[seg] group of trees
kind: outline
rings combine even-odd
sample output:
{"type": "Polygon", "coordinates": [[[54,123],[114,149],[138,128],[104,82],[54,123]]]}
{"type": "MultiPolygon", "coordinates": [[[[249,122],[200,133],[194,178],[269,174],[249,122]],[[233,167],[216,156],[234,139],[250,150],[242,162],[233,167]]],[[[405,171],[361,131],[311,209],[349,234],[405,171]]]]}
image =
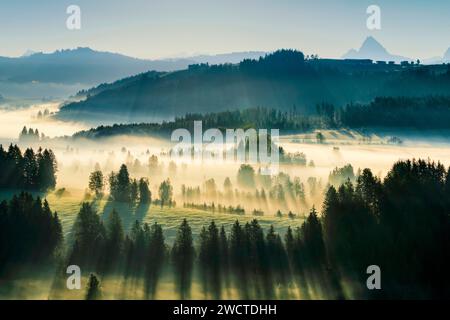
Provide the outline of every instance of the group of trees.
{"type": "Polygon", "coordinates": [[[43,110],[45,111],[39,110],[37,114],[37,119],[43,119],[48,117],[53,114],[55,113],[53,111],[52,113],[47,109],[43,110]]]}
{"type": "MultiPolygon", "coordinates": [[[[133,204],[137,202],[140,204],[148,204],[152,203],[152,196],[149,186],[149,182],[147,178],[133,179],[130,176],[127,166],[122,164],[118,173],[112,172],[111,173],[108,178],[110,192],[109,196],[112,201],[124,202],[133,204]]],[[[158,191],[159,199],[153,200],[153,204],[158,204],[162,207],[165,205],[171,206],[175,204],[173,200],[173,188],[169,179],[166,179],[160,185],[158,191]]],[[[96,170],[91,173],[89,179],[89,190],[99,197],[103,196],[105,187],[105,180],[102,172],[98,167],[96,170]]]]}
{"type": "Polygon", "coordinates": [[[104,222],[90,203],[83,203],[74,225],[72,244],[66,263],[78,265],[84,269],[102,276],[113,274],[124,276],[126,280],[131,282],[136,279],[145,279],[145,298],[155,298],[158,281],[168,254],[161,226],[156,223],[152,225],[142,224],[136,220],[129,233],[125,232],[118,212],[114,208],[104,222]]]}
{"type": "Polygon", "coordinates": [[[354,183],[356,178],[352,164],[348,164],[340,168],[336,167],[329,175],[328,181],[330,185],[335,186],[333,187],[338,187],[348,181],[354,183]]]}
{"type": "Polygon", "coordinates": [[[126,124],[116,124],[112,126],[103,126],[79,132],[74,135],[75,138],[90,138],[92,139],[111,136],[131,134],[138,135],[147,135],[167,137],[177,128],[185,128],[193,132],[194,121],[202,121],[203,130],[214,128],[246,128],[264,129],[276,128],[285,133],[292,132],[305,132],[321,126],[321,119],[317,116],[308,116],[297,112],[296,107],[292,107],[289,111],[282,111],[277,109],[257,107],[242,110],[226,111],[216,113],[188,114],[182,117],[178,117],[173,121],[158,123],[126,124]]]}
{"type": "MultiPolygon", "coordinates": [[[[296,281],[304,298],[311,294],[336,298],[344,297],[371,298],[441,298],[450,296],[450,281],[446,275],[450,262],[450,217],[450,169],[446,170],[441,164],[422,160],[397,162],[383,181],[373,175],[369,169],[362,170],[352,184],[349,179],[338,187],[329,186],[320,218],[314,208],[301,227],[295,230],[288,229],[283,243],[271,228],[264,239],[256,221],[241,228],[237,222],[233,227],[229,239],[229,258],[231,262],[231,276],[240,278],[236,284],[241,286],[242,297],[269,297],[273,294],[271,282],[289,289],[288,281],[296,281]],[[377,265],[382,269],[383,290],[368,291],[366,285],[367,274],[366,270],[369,265],[377,265]]],[[[202,231],[200,250],[206,250],[205,256],[209,259],[208,250],[212,245],[214,252],[221,252],[217,246],[217,229],[213,226],[202,231]]],[[[212,273],[216,268],[214,262],[203,264],[212,273]]],[[[206,284],[214,284],[215,278],[210,277],[206,284]]],[[[289,294],[283,290],[277,294],[289,294]]]]}
{"type": "Polygon", "coordinates": [[[361,127],[395,127],[399,128],[404,127],[422,129],[448,129],[450,118],[450,98],[447,96],[428,96],[426,97],[377,97],[372,102],[365,104],[358,104],[352,103],[337,111],[336,116],[339,120],[339,123],[344,126],[360,128],[361,127]]]}
{"type": "Polygon", "coordinates": [[[360,284],[366,276],[364,268],[372,264],[378,265],[383,272],[383,292],[387,297],[418,298],[449,297],[450,281],[446,274],[450,261],[450,222],[449,218],[450,206],[450,169],[446,170],[442,164],[421,160],[396,162],[383,181],[373,175],[369,169],[365,169],[358,176],[354,185],[348,181],[338,188],[330,187],[324,200],[323,217],[324,237],[330,262],[339,271],[340,276],[360,284]]]}
{"type": "MultiPolygon", "coordinates": [[[[96,138],[119,135],[147,135],[169,137],[173,130],[179,128],[186,128],[192,132],[194,121],[202,121],[203,130],[211,128],[245,128],[266,129],[275,128],[284,134],[304,132],[310,132],[315,129],[322,129],[374,127],[412,127],[421,129],[442,128],[448,128],[450,116],[450,99],[444,96],[405,97],[376,97],[370,102],[365,104],[359,103],[351,103],[335,106],[329,103],[322,103],[316,104],[316,114],[307,115],[298,113],[295,107],[288,111],[263,108],[250,108],[242,110],[200,114],[187,114],[172,121],[159,124],[126,124],[110,126],[103,126],[76,133],[73,137],[80,138],[96,138]]],[[[316,137],[319,144],[324,142],[324,135],[320,133],[316,137]]],[[[280,161],[290,160],[281,157],[280,161]]],[[[29,136],[28,132],[23,136],[29,136]]]]}
{"type": "Polygon", "coordinates": [[[174,204],[172,199],[173,195],[173,188],[171,184],[169,179],[167,179],[160,184],[158,191],[159,195],[159,199],[161,207],[165,205],[167,205],[171,206],[174,204]]]}
{"type": "MultiPolygon", "coordinates": [[[[264,189],[267,189],[271,198],[275,198],[280,200],[284,200],[285,195],[289,195],[302,201],[304,201],[305,195],[305,189],[303,184],[298,177],[292,179],[288,174],[281,172],[277,176],[263,175],[259,169],[257,173],[252,166],[247,164],[240,165],[237,175],[237,185],[244,190],[249,189],[254,189],[258,187],[263,187],[261,194],[264,189]]],[[[231,182],[228,181],[226,187],[224,183],[224,190],[231,190],[231,182]]]]}
{"type": "MultiPolygon", "coordinates": [[[[348,127],[352,128],[371,127],[412,127],[422,129],[448,128],[450,117],[450,99],[444,96],[406,97],[389,96],[385,97],[376,97],[370,102],[365,104],[359,103],[349,103],[340,107],[327,102],[316,104],[316,115],[306,115],[298,113],[295,107],[288,111],[282,111],[274,109],[260,108],[251,108],[242,110],[226,111],[216,113],[190,114],[177,118],[173,121],[160,124],[132,124],[116,125],[109,127],[104,126],[75,134],[74,137],[94,138],[106,136],[133,134],[157,135],[167,137],[175,128],[186,128],[192,132],[194,121],[202,121],[203,130],[211,128],[248,128],[263,129],[278,128],[283,134],[303,132],[309,132],[315,129],[324,129],[348,127]]],[[[319,143],[324,143],[324,134],[318,133],[316,138],[319,143]]],[[[22,133],[23,137],[36,135],[33,131],[22,133]]],[[[289,158],[281,156],[280,161],[289,161],[289,158]]],[[[304,159],[298,159],[300,165],[304,159]]]]}
{"type": "Polygon", "coordinates": [[[216,206],[214,202],[210,205],[209,205],[205,203],[201,204],[189,203],[184,203],[183,206],[184,208],[188,208],[201,210],[214,212],[223,213],[242,215],[246,214],[245,213],[245,210],[240,206],[239,205],[235,207],[231,206],[227,206],[219,204],[216,206]]]}
{"type": "MultiPolygon", "coordinates": [[[[290,210],[287,214],[287,217],[290,219],[294,219],[298,217],[298,214],[296,214],[291,211],[290,210]]],[[[276,214],[274,215],[278,218],[282,218],[284,215],[284,213],[280,211],[282,210],[277,210],[276,214]]]]}
{"type": "MultiPolygon", "coordinates": [[[[450,280],[447,276],[450,259],[450,170],[438,163],[421,160],[397,162],[382,181],[368,169],[358,173],[354,183],[349,180],[338,186],[330,186],[326,194],[321,215],[313,208],[301,226],[295,229],[288,228],[283,236],[272,227],[265,232],[257,220],[242,224],[237,220],[228,230],[213,222],[201,229],[199,236],[195,238],[187,220],[183,220],[171,247],[165,242],[163,228],[157,223],[150,225],[136,222],[128,233],[124,230],[119,213],[113,210],[105,221],[96,213],[91,204],[84,202],[75,221],[67,263],[79,265],[83,270],[96,273],[104,279],[109,274],[123,275],[131,283],[144,279],[145,298],[156,298],[158,284],[166,264],[172,268],[174,281],[181,298],[190,298],[192,281],[199,281],[206,298],[221,298],[233,289],[242,298],[254,298],[265,299],[298,297],[295,286],[302,298],[442,298],[450,296],[450,280]],[[382,290],[368,290],[366,286],[367,268],[370,264],[379,266],[382,273],[382,290]]],[[[19,264],[47,260],[53,257],[63,238],[61,225],[57,215],[50,210],[48,203],[25,193],[0,203],[0,269],[2,273],[19,264]]],[[[97,288],[99,283],[92,279],[92,288],[97,288]]]]}
{"type": "Polygon", "coordinates": [[[11,200],[0,202],[0,279],[3,274],[16,268],[28,266],[34,269],[42,263],[51,261],[55,256],[62,243],[63,237],[62,229],[60,221],[56,212],[52,212],[47,201],[42,201],[39,197],[35,198],[28,193],[23,192],[18,195],[14,195],[11,200]]]}
{"type": "Polygon", "coordinates": [[[118,173],[112,172],[108,177],[110,189],[110,198],[116,201],[122,202],[133,203],[137,201],[138,195],[138,184],[136,180],[131,179],[126,165],[122,165],[118,173]]]}
{"type": "MultiPolygon", "coordinates": [[[[214,221],[202,229],[196,242],[188,222],[185,218],[178,229],[173,245],[169,247],[165,242],[163,229],[157,223],[150,225],[136,221],[128,235],[124,232],[120,218],[114,209],[105,223],[89,203],[84,203],[76,220],[73,231],[73,245],[66,263],[78,265],[88,272],[94,272],[105,279],[108,274],[122,275],[129,282],[143,281],[144,285],[145,298],[155,298],[159,281],[165,265],[172,267],[173,279],[180,298],[190,298],[192,281],[199,281],[205,297],[219,299],[224,297],[224,293],[235,288],[241,298],[287,298],[297,296],[291,291],[295,282],[306,283],[305,271],[315,274],[319,262],[324,276],[329,277],[326,268],[326,261],[320,223],[315,210],[294,234],[289,227],[284,240],[272,227],[265,233],[257,220],[241,225],[237,220],[227,232],[224,226],[219,228],[214,221]]],[[[98,281],[96,277],[90,280],[94,288],[88,291],[96,292],[98,281]]],[[[312,290],[306,286],[302,287],[307,293],[312,290]]]]}
{"type": "MultiPolygon", "coordinates": [[[[295,262],[290,268],[299,274],[298,278],[315,279],[309,272],[317,273],[321,269],[320,282],[312,285],[327,288],[337,296],[342,294],[337,279],[344,279],[351,283],[353,297],[369,297],[374,295],[366,290],[365,283],[367,266],[375,264],[388,271],[388,275],[384,274],[383,287],[389,291],[383,291],[386,297],[438,297],[448,293],[448,280],[440,281],[445,278],[445,270],[450,261],[448,242],[450,224],[448,215],[450,199],[450,173],[440,164],[422,160],[397,162],[384,180],[377,179],[368,168],[355,174],[351,165],[336,169],[330,174],[329,181],[331,185],[326,195],[322,219],[318,219],[314,210],[308,219],[310,223],[295,231],[292,237],[288,233],[286,240],[286,248],[291,254],[296,253],[287,247],[292,246],[290,238],[297,239],[297,245],[310,253],[300,252],[291,261],[295,262]],[[305,237],[316,238],[313,242],[322,249],[309,250],[304,248],[305,237]],[[311,264],[311,270],[306,272],[299,267],[311,264]],[[304,260],[310,254],[314,262],[309,263],[304,260]]],[[[207,210],[212,207],[203,205],[207,210]]],[[[202,206],[190,206],[198,208],[202,206]]]]}
{"type": "MultiPolygon", "coordinates": [[[[233,209],[233,206],[241,208],[241,204],[255,202],[257,203],[256,207],[263,210],[272,211],[275,206],[283,210],[288,210],[295,206],[295,210],[303,210],[308,207],[307,195],[307,190],[300,178],[296,177],[292,178],[287,174],[282,172],[275,176],[263,175],[259,169],[256,173],[253,167],[247,164],[240,165],[237,175],[237,183],[235,189],[229,177],[225,178],[222,189],[219,188],[214,178],[209,179],[204,182],[202,187],[189,187],[185,185],[181,185],[181,193],[185,205],[202,210],[227,212],[228,208],[233,209]],[[205,201],[216,204],[213,209],[211,205],[206,206],[205,201]],[[221,203],[232,204],[229,208],[221,203]],[[220,205],[223,210],[218,210],[220,205]]],[[[315,178],[311,177],[306,181],[309,192],[309,200],[313,200],[322,190],[321,182],[315,178]]],[[[228,210],[231,214],[234,210],[228,210]]]]}
{"type": "MultiPolygon", "coordinates": [[[[181,298],[189,298],[194,275],[201,283],[205,296],[219,298],[223,296],[223,291],[231,288],[232,283],[240,288],[243,297],[275,297],[274,288],[277,284],[272,283],[271,273],[273,269],[274,279],[285,278],[282,273],[286,271],[277,265],[269,266],[273,252],[278,255],[283,247],[280,236],[275,233],[273,227],[265,237],[261,227],[256,220],[243,226],[236,222],[228,234],[223,226],[219,229],[214,222],[200,232],[198,241],[194,241],[191,227],[185,218],[179,227],[173,244],[170,248],[165,242],[163,229],[157,223],[150,225],[136,221],[128,235],[124,232],[120,218],[117,212],[113,210],[107,221],[103,222],[90,204],[84,202],[76,220],[73,231],[73,245],[66,263],[78,265],[88,272],[94,272],[104,278],[109,274],[120,274],[128,281],[144,281],[145,298],[152,298],[156,296],[158,283],[163,271],[164,264],[170,266],[173,271],[174,283],[181,298]]],[[[96,279],[91,280],[98,284],[96,279]]]]}
{"type": "MultiPolygon", "coordinates": [[[[112,172],[111,173],[108,178],[110,191],[110,197],[112,201],[124,202],[133,204],[137,202],[141,204],[150,204],[152,200],[151,193],[149,189],[149,181],[145,178],[138,179],[131,179],[126,165],[122,165],[118,173],[112,172]]],[[[105,179],[102,172],[98,167],[97,169],[91,173],[89,179],[89,190],[93,192],[96,197],[103,197],[105,186],[105,179]]]]}
{"type": "Polygon", "coordinates": [[[56,159],[51,149],[42,150],[41,148],[36,152],[31,148],[26,149],[23,154],[18,146],[11,144],[6,152],[0,144],[0,188],[20,189],[38,191],[47,191],[55,188],[56,184],[56,176],[57,166],[56,159]]]}
{"type": "Polygon", "coordinates": [[[42,132],[41,136],[37,128],[35,130],[31,128],[27,129],[25,125],[19,136],[19,141],[23,143],[38,142],[45,139],[45,136],[42,132]]]}
{"type": "MultiPolygon", "coordinates": [[[[229,230],[218,226],[213,222],[202,228],[196,242],[188,222],[184,220],[178,230],[174,243],[169,250],[164,241],[163,230],[159,225],[149,226],[136,223],[127,237],[120,227],[109,227],[110,233],[103,228],[99,218],[91,212],[91,219],[85,219],[97,227],[84,226],[85,230],[98,230],[87,241],[77,240],[75,246],[81,248],[83,243],[90,243],[84,250],[92,250],[96,239],[104,239],[114,250],[99,250],[111,257],[121,248],[126,251],[126,274],[142,276],[152,284],[152,296],[156,291],[157,279],[165,262],[172,267],[174,280],[181,298],[190,298],[191,281],[200,281],[205,297],[219,299],[232,289],[236,289],[241,298],[257,298],[264,299],[298,297],[294,290],[297,286],[301,298],[433,298],[450,296],[449,280],[446,274],[450,261],[449,239],[450,231],[450,170],[446,170],[441,164],[422,160],[397,162],[382,181],[367,169],[358,174],[354,183],[349,180],[338,187],[330,186],[326,195],[321,216],[313,208],[301,226],[295,229],[288,228],[283,237],[272,226],[265,233],[257,220],[241,225],[237,220],[229,230]],[[382,271],[382,290],[369,291],[366,286],[367,268],[371,265],[378,265],[382,271]]],[[[109,221],[109,225],[120,226],[118,217],[109,221]]],[[[87,232],[75,232],[76,237],[86,237],[87,232]]],[[[115,265],[100,259],[104,265],[115,265]]]]}

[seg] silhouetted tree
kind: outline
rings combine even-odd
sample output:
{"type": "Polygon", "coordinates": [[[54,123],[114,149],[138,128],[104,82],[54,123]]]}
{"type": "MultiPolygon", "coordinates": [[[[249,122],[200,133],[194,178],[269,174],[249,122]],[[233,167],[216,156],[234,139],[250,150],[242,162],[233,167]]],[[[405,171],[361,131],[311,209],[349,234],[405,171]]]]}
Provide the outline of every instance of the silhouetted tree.
{"type": "Polygon", "coordinates": [[[117,192],[114,196],[114,197],[116,201],[127,202],[129,203],[131,201],[130,188],[130,179],[128,171],[127,166],[123,164],[120,168],[120,169],[117,175],[117,192]]]}
{"type": "Polygon", "coordinates": [[[289,284],[290,276],[289,262],[287,254],[282,241],[279,235],[275,233],[274,227],[271,226],[266,236],[267,248],[267,262],[269,265],[275,286],[280,288],[280,298],[285,299],[289,297],[289,294],[287,289],[289,284]]]}
{"type": "Polygon", "coordinates": [[[56,212],[54,213],[50,210],[50,206],[46,200],[42,201],[38,196],[35,200],[31,194],[22,192],[21,194],[13,196],[11,200],[0,202],[0,277],[6,272],[19,267],[21,268],[31,266],[35,268],[39,267],[42,262],[53,262],[58,252],[63,240],[62,226],[56,212]]]}
{"type": "Polygon", "coordinates": [[[106,236],[106,232],[98,214],[96,213],[91,204],[85,202],[82,205],[74,224],[73,229],[74,244],[70,258],[70,262],[82,266],[86,265],[89,268],[96,268],[100,260],[106,236]]]}
{"type": "Polygon", "coordinates": [[[166,254],[166,248],[165,241],[162,228],[159,224],[155,223],[151,226],[150,231],[148,249],[146,264],[146,295],[153,299],[156,295],[158,282],[163,266],[165,262],[166,254]]]}
{"type": "Polygon", "coordinates": [[[175,272],[176,283],[181,299],[189,298],[190,294],[192,272],[195,253],[193,245],[191,229],[186,219],[184,219],[178,230],[176,238],[171,252],[172,258],[172,262],[174,266],[175,272]]]}
{"type": "Polygon", "coordinates": [[[105,250],[106,262],[109,267],[111,267],[118,263],[118,261],[121,256],[123,252],[124,247],[124,232],[122,222],[120,217],[117,211],[113,209],[110,214],[107,222],[106,229],[106,241],[105,250]]]}
{"type": "Polygon", "coordinates": [[[6,152],[0,145],[0,165],[2,169],[0,172],[0,188],[6,188],[21,189],[37,191],[46,191],[55,187],[56,183],[56,160],[51,150],[45,150],[39,149],[37,154],[31,149],[27,149],[23,156],[19,147],[11,144],[6,152]]]}
{"type": "Polygon", "coordinates": [[[214,299],[220,299],[221,293],[221,281],[220,246],[219,231],[213,220],[207,230],[205,227],[201,231],[199,239],[200,239],[199,252],[199,260],[201,276],[203,283],[205,294],[207,296],[209,289],[214,299]]]}
{"type": "Polygon", "coordinates": [[[152,200],[151,197],[151,193],[149,189],[149,184],[147,179],[143,178],[142,177],[139,181],[139,200],[141,204],[150,204],[152,200]]]}
{"type": "Polygon", "coordinates": [[[219,255],[221,271],[221,275],[225,286],[227,290],[229,289],[230,285],[230,266],[229,247],[229,243],[226,232],[224,226],[222,226],[220,230],[219,241],[219,255]]]}
{"type": "Polygon", "coordinates": [[[234,282],[240,294],[241,298],[248,299],[250,296],[248,285],[248,272],[247,267],[248,251],[247,239],[245,234],[241,226],[237,220],[232,227],[231,231],[230,240],[230,259],[231,273],[234,277],[234,282]]]}
{"type": "Polygon", "coordinates": [[[94,274],[90,274],[90,275],[87,287],[86,300],[97,300],[101,299],[102,293],[101,295],[100,283],[96,276],[94,274]]]}
{"type": "Polygon", "coordinates": [[[25,152],[23,156],[23,187],[27,190],[38,190],[38,180],[37,182],[38,174],[38,168],[39,168],[36,156],[33,149],[28,148],[25,152]]]}
{"type": "Polygon", "coordinates": [[[38,167],[37,178],[39,182],[39,189],[42,191],[53,190],[56,185],[56,178],[55,174],[57,169],[56,159],[52,151],[46,149],[42,151],[40,149],[37,156],[38,167]]]}

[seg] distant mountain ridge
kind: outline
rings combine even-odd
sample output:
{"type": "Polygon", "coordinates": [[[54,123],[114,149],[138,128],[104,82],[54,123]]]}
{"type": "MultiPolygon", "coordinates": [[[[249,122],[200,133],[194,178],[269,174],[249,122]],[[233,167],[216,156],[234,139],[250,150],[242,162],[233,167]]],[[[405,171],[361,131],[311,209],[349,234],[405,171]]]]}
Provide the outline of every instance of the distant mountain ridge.
{"type": "Polygon", "coordinates": [[[20,83],[35,82],[70,84],[79,83],[91,86],[106,82],[110,82],[133,75],[148,71],[172,71],[185,69],[191,64],[200,63],[235,63],[245,58],[255,58],[265,54],[261,52],[246,52],[215,55],[205,55],[187,58],[154,60],[143,60],[116,53],[98,51],[85,47],[79,47],[75,49],[58,50],[51,53],[34,52],[29,49],[23,56],[16,58],[0,57],[0,81],[8,81],[20,83]]]}
{"type": "Polygon", "coordinates": [[[247,51],[243,52],[236,52],[220,54],[212,55],[195,55],[187,58],[198,63],[220,64],[229,63],[236,64],[240,62],[245,59],[257,59],[266,55],[269,52],[259,51],[247,51]]]}
{"type": "Polygon", "coordinates": [[[397,55],[390,54],[374,37],[370,36],[365,39],[359,50],[353,49],[349,50],[347,53],[342,56],[342,58],[347,59],[370,59],[376,61],[394,61],[397,63],[404,61],[412,61],[412,59],[397,55]]]}

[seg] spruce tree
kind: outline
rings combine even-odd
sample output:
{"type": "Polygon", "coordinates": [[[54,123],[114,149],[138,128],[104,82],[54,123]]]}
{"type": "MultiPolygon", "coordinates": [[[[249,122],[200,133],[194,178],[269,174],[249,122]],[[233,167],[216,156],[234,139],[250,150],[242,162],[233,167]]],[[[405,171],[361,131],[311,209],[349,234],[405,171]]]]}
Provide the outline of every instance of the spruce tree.
{"type": "Polygon", "coordinates": [[[149,183],[147,179],[143,178],[142,177],[139,181],[139,200],[140,204],[150,204],[152,200],[151,197],[151,193],[149,189],[149,183]]]}
{"type": "Polygon", "coordinates": [[[127,167],[126,165],[122,164],[119,171],[117,175],[117,194],[116,192],[117,199],[114,200],[130,203],[129,202],[131,201],[131,197],[130,190],[131,192],[130,183],[130,179],[127,167]]]}
{"type": "Polygon", "coordinates": [[[176,277],[176,283],[181,299],[185,299],[190,297],[191,282],[193,265],[195,255],[195,251],[193,246],[192,233],[191,229],[186,219],[184,219],[178,230],[171,254],[176,277]]]}

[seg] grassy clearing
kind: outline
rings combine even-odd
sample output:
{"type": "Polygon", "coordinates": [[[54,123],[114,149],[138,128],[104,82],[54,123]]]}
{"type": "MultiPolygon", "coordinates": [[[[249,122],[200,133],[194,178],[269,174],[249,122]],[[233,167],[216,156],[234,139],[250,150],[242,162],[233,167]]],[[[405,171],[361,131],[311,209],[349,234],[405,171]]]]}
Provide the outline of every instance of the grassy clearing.
{"type": "MultiPolygon", "coordinates": [[[[94,201],[94,206],[103,219],[106,219],[114,207],[119,213],[123,223],[125,230],[130,230],[133,223],[137,220],[143,223],[147,223],[151,224],[156,222],[161,225],[165,233],[167,243],[171,244],[175,236],[178,226],[181,224],[182,220],[186,218],[191,226],[194,238],[198,235],[202,227],[208,225],[211,221],[215,221],[219,226],[223,226],[228,230],[237,219],[242,225],[256,218],[264,229],[268,229],[272,224],[276,231],[283,235],[289,226],[294,227],[300,226],[303,221],[303,218],[291,219],[287,217],[278,218],[272,215],[254,217],[248,212],[244,215],[237,215],[184,208],[180,206],[172,208],[166,207],[162,208],[154,205],[144,207],[142,206],[131,207],[127,204],[110,202],[106,200],[94,201]]],[[[71,230],[83,201],[83,197],[78,195],[71,195],[59,197],[52,193],[48,194],[43,194],[35,193],[35,194],[47,199],[52,210],[57,212],[62,223],[65,239],[70,239],[71,230]]],[[[0,200],[11,198],[16,193],[21,191],[2,191],[0,194],[0,200]]]]}

